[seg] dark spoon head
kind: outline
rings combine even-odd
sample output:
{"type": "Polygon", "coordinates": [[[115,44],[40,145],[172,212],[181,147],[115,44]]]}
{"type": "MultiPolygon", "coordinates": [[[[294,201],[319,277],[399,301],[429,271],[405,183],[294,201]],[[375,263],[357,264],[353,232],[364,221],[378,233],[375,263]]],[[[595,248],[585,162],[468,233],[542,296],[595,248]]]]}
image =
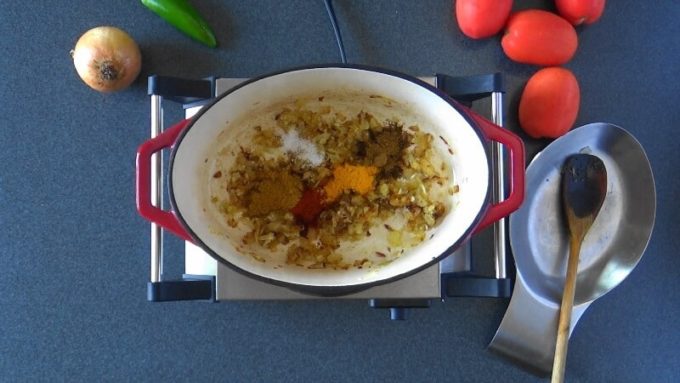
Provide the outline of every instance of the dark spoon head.
{"type": "Polygon", "coordinates": [[[576,154],[568,157],[565,162],[562,169],[562,196],[563,206],[568,217],[572,215],[576,218],[583,218],[590,217],[594,219],[601,207],[605,198],[607,190],[607,175],[606,168],[601,159],[596,156],[588,154],[576,154]]]}

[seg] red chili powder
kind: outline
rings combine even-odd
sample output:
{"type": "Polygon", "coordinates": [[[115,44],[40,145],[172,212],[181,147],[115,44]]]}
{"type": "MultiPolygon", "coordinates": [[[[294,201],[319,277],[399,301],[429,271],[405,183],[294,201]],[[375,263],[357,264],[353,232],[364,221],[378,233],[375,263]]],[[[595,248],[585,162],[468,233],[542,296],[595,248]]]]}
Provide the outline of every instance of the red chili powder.
{"type": "Polygon", "coordinates": [[[323,191],[319,189],[305,189],[298,203],[291,210],[295,217],[306,225],[315,225],[319,215],[323,210],[325,208],[323,191]]]}

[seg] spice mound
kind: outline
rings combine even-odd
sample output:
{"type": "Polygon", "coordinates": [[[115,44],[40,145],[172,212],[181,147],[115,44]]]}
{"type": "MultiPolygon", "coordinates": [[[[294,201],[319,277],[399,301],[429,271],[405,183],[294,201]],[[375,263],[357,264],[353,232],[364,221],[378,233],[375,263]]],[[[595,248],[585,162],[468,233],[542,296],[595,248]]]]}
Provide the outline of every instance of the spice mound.
{"type": "Polygon", "coordinates": [[[332,179],[323,188],[327,201],[335,201],[345,190],[350,190],[362,195],[365,195],[373,189],[374,177],[377,171],[377,167],[371,166],[341,165],[334,168],[332,179]]]}
{"type": "Polygon", "coordinates": [[[397,119],[377,116],[360,108],[354,113],[334,109],[328,96],[279,105],[261,114],[248,127],[249,137],[235,145],[224,144],[210,164],[210,198],[225,225],[239,233],[237,250],[243,254],[249,254],[259,261],[275,263],[274,267],[294,265],[304,268],[346,270],[352,268],[371,268],[385,265],[401,256],[406,250],[419,244],[451,208],[450,196],[458,190],[451,182],[452,176],[450,166],[433,146],[433,136],[414,124],[406,126],[397,119]]]}

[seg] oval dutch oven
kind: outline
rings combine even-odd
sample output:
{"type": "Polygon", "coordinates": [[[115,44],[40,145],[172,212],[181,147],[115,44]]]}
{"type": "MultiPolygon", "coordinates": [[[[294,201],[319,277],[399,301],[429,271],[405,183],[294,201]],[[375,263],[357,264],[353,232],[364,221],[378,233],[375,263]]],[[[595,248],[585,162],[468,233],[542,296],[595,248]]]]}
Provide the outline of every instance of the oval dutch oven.
{"type": "Polygon", "coordinates": [[[307,293],[323,295],[342,295],[403,278],[436,263],[467,240],[470,236],[517,209],[524,199],[524,146],[518,137],[480,117],[439,90],[416,78],[392,71],[353,65],[333,65],[300,68],[263,76],[246,82],[215,99],[192,118],[178,123],[158,136],[142,144],[137,152],[137,209],[142,216],[184,239],[200,246],[215,259],[251,277],[307,293]],[[433,128],[432,136],[440,136],[454,148],[450,163],[455,182],[459,187],[454,208],[447,213],[426,240],[387,265],[372,269],[326,270],[311,270],[293,265],[276,265],[260,262],[240,253],[232,243],[211,229],[207,210],[213,208],[200,195],[205,193],[206,180],[199,169],[205,165],[206,153],[223,130],[232,128],[230,122],[242,120],[257,109],[299,96],[314,94],[320,95],[339,89],[346,89],[364,94],[384,96],[426,117],[433,128]],[[484,147],[491,141],[500,142],[510,150],[510,189],[508,197],[497,205],[491,202],[491,162],[484,147]],[[169,169],[169,193],[172,211],[163,211],[150,203],[150,171],[152,154],[168,147],[172,147],[169,169]]]}

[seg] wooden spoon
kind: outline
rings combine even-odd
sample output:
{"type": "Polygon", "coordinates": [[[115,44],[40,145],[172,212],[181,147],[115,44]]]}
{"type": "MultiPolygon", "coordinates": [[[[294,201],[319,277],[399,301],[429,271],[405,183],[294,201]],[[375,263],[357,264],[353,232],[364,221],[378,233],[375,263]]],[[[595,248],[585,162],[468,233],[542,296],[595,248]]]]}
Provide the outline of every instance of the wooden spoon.
{"type": "Polygon", "coordinates": [[[576,154],[567,158],[562,169],[562,181],[561,188],[562,204],[570,237],[570,248],[567,271],[560,312],[551,383],[563,382],[566,363],[567,350],[572,310],[574,300],[576,279],[581,245],[601,208],[607,192],[607,173],[603,162],[598,157],[587,154],[576,154]]]}

